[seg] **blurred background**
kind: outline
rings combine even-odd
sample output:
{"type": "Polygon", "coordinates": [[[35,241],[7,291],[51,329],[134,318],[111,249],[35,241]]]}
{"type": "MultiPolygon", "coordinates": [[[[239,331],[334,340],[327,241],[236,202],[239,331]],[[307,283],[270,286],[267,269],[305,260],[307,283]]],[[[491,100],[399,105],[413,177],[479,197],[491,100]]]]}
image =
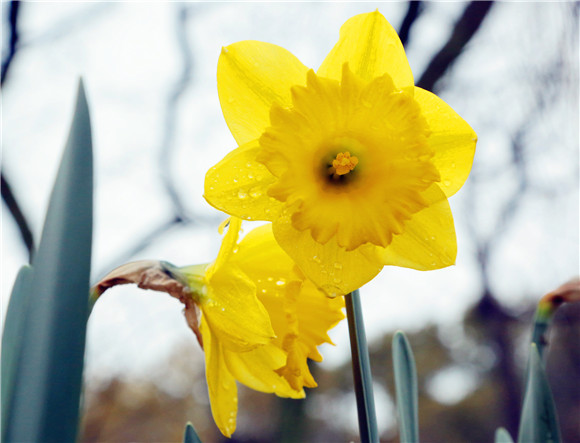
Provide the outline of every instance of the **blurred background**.
{"type": "MultiPolygon", "coordinates": [[[[316,69],[337,40],[340,26],[351,16],[378,9],[401,35],[417,84],[438,94],[474,128],[479,137],[472,173],[465,186],[450,201],[456,224],[459,250],[456,267],[425,273],[388,267],[361,291],[370,346],[381,441],[398,441],[390,348],[392,333],[401,328],[409,335],[419,369],[421,438],[431,442],[491,441],[498,425],[516,434],[522,395],[522,380],[533,313],[537,299],[579,273],[579,3],[398,2],[382,3],[222,3],[2,2],[2,311],[4,315],[16,273],[28,260],[37,240],[70,122],[78,78],[84,78],[92,118],[96,183],[93,282],[118,265],[137,259],[163,259],[180,266],[213,261],[219,246],[218,224],[226,217],[206,204],[202,196],[205,171],[236,146],[221,115],[216,86],[216,68],[221,46],[247,39],[271,42],[287,48],[306,65],[316,69]]],[[[167,295],[119,286],[107,292],[97,304],[89,322],[82,441],[180,441],[185,422],[190,419],[204,442],[224,441],[211,419],[201,350],[183,318],[181,304],[167,295]]],[[[306,401],[291,401],[241,388],[238,426],[233,442],[342,442],[359,440],[345,321],[330,333],[336,345],[320,348],[326,360],[311,367],[320,387],[308,391],[306,401]]],[[[580,442],[580,309],[564,305],[556,317],[547,365],[565,442],[580,442]]]]}

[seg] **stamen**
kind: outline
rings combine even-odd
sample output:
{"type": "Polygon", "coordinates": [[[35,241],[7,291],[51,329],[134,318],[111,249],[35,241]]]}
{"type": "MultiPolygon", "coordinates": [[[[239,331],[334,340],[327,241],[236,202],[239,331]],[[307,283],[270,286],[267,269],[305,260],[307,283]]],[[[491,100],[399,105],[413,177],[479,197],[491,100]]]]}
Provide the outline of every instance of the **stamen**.
{"type": "Polygon", "coordinates": [[[332,165],[334,169],[334,173],[338,175],[343,175],[347,174],[354,169],[358,162],[358,158],[354,156],[351,157],[350,153],[348,151],[343,153],[342,152],[338,153],[335,159],[333,160],[332,165]]]}

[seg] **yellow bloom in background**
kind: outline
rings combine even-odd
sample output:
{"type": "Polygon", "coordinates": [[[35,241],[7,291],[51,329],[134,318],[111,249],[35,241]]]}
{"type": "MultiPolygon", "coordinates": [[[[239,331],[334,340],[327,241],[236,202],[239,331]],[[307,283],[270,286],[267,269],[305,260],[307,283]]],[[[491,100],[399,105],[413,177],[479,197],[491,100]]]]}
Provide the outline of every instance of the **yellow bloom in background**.
{"type": "Polygon", "coordinates": [[[205,199],[215,207],[243,219],[272,221],[275,239],[311,280],[329,295],[346,294],[368,282],[387,264],[423,270],[436,269],[454,264],[456,256],[456,238],[452,216],[447,199],[463,185],[470,171],[475,149],[476,135],[469,125],[438,97],[414,85],[413,77],[400,39],[379,11],[353,17],[342,26],[338,42],[315,73],[286,50],[273,44],[254,41],[242,41],[224,48],[218,63],[218,92],[225,119],[239,146],[207,173],[205,184],[205,199]]]}
{"type": "Polygon", "coordinates": [[[342,298],[331,300],[304,277],[288,256],[277,244],[272,234],[271,224],[252,230],[237,244],[241,220],[232,218],[216,261],[209,265],[182,268],[178,271],[186,278],[194,300],[202,312],[200,329],[206,358],[206,375],[212,412],[215,421],[221,432],[229,438],[236,428],[237,398],[236,380],[253,389],[283,397],[304,398],[304,387],[317,387],[307,365],[307,357],[320,362],[322,357],[316,348],[319,344],[332,342],[326,332],[344,318],[342,298]]]}
{"type": "Polygon", "coordinates": [[[304,387],[317,387],[308,367],[307,360],[323,361],[316,346],[331,342],[327,332],[343,318],[344,298],[330,299],[305,277],[290,258],[275,241],[270,224],[252,230],[238,243],[241,220],[233,217],[214,263],[178,268],[166,262],[152,261],[140,261],[126,264],[114,270],[93,287],[91,294],[93,304],[108,288],[122,284],[134,283],[142,288],[166,292],[180,300],[185,306],[185,317],[205,352],[206,376],[212,413],[217,426],[229,438],[236,428],[237,404],[237,381],[253,389],[283,397],[301,398],[305,396],[304,387]]]}

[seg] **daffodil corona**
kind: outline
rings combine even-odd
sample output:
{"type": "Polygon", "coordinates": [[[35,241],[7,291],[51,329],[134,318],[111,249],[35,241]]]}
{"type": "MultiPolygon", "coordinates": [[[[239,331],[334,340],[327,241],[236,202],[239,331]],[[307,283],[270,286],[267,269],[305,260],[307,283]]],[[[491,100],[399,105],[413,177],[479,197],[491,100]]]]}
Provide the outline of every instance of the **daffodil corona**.
{"type": "Polygon", "coordinates": [[[304,387],[317,387],[316,383],[308,368],[307,358],[319,361],[323,359],[316,346],[332,342],[326,332],[344,318],[342,298],[330,299],[302,274],[289,257],[275,242],[270,224],[252,230],[238,243],[241,220],[233,217],[214,263],[177,268],[165,262],[142,261],[122,266],[105,277],[93,290],[93,299],[97,297],[109,287],[125,283],[137,283],[141,288],[165,291],[180,299],[186,306],[185,315],[189,325],[196,335],[205,352],[206,374],[212,415],[220,431],[229,438],[236,429],[237,399],[237,381],[253,389],[283,397],[301,398],[305,396],[304,387]]]}
{"type": "Polygon", "coordinates": [[[353,17],[343,25],[338,42],[316,72],[306,67],[285,49],[271,44],[254,41],[243,41],[224,48],[218,64],[218,91],[224,116],[239,146],[208,172],[205,184],[205,198],[216,208],[244,219],[272,221],[276,240],[306,275],[329,295],[346,294],[368,282],[387,264],[424,270],[441,268],[453,264],[456,256],[456,241],[453,220],[447,200],[462,186],[471,168],[477,136],[469,125],[438,97],[414,85],[412,73],[397,34],[378,11],[353,17]]]}

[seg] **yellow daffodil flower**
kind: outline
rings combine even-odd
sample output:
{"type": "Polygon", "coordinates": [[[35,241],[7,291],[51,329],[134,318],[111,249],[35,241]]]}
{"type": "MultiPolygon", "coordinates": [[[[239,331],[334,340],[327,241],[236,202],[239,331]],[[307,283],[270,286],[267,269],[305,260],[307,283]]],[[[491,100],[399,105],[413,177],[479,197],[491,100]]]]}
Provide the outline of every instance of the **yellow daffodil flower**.
{"type": "Polygon", "coordinates": [[[205,199],[215,207],[243,219],[272,221],[275,239],[312,281],[329,295],[346,294],[368,282],[387,264],[423,270],[436,269],[454,264],[456,256],[456,239],[453,220],[447,199],[463,185],[471,169],[477,136],[469,125],[438,97],[414,85],[413,76],[402,45],[396,33],[379,11],[353,17],[342,26],[338,42],[315,73],[286,50],[276,45],[254,41],[242,41],[223,48],[218,65],[218,92],[225,119],[239,146],[207,173],[205,184],[205,199]]]}
{"type": "Polygon", "coordinates": [[[141,261],[124,265],[111,273],[95,286],[92,292],[94,300],[111,286],[126,283],[137,283],[140,287],[168,292],[186,305],[185,314],[189,325],[196,335],[205,352],[206,376],[212,413],[217,426],[225,436],[230,437],[236,428],[237,404],[237,382],[259,391],[292,398],[304,398],[304,387],[317,387],[307,365],[307,358],[319,361],[323,359],[316,346],[332,342],[326,332],[344,318],[342,298],[330,299],[302,274],[290,258],[276,243],[270,224],[252,230],[238,243],[241,219],[232,218],[216,259],[212,264],[178,268],[166,262],[141,261]]]}

